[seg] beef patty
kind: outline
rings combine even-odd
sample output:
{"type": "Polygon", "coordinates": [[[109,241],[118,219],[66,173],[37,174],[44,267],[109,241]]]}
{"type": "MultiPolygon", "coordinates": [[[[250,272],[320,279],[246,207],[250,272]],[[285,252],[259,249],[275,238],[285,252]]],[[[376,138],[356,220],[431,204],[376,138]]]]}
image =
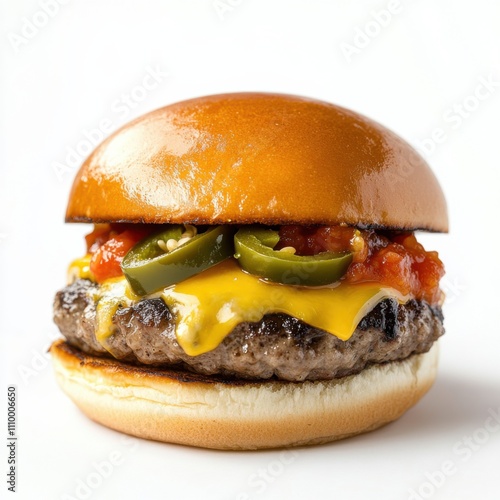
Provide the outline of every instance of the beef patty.
{"type": "Polygon", "coordinates": [[[217,374],[249,379],[268,379],[272,377],[288,381],[323,380],[338,378],[357,373],[372,364],[403,359],[415,353],[425,353],[444,332],[442,311],[439,307],[431,307],[427,302],[412,300],[402,305],[391,299],[383,300],[361,321],[351,338],[345,341],[285,314],[268,314],[256,323],[245,322],[238,324],[217,348],[207,353],[194,357],[187,355],[176,341],[174,320],[168,308],[160,298],[144,299],[131,306],[118,309],[113,318],[114,334],[107,339],[109,352],[96,341],[96,307],[92,296],[100,286],[88,280],[78,280],[57,293],[54,305],[54,321],[70,344],[89,354],[114,357],[128,362],[162,366],[176,366],[207,375],[217,374]]]}

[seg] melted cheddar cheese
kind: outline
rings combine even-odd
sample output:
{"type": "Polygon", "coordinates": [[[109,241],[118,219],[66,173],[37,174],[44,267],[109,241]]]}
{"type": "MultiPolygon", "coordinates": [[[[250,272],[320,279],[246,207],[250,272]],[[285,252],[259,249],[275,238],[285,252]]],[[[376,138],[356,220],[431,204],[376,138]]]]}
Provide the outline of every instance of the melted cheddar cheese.
{"type": "Polygon", "coordinates": [[[91,256],[92,255],[88,254],[83,257],[74,260],[70,265],[67,272],[67,280],[68,284],[70,284],[77,279],[85,279],[94,280],[90,267],[91,256]]]}
{"type": "Polygon", "coordinates": [[[175,317],[177,341],[189,356],[196,356],[215,349],[239,322],[255,322],[261,320],[264,315],[270,313],[284,313],[297,318],[314,327],[322,329],[346,341],[351,337],[359,322],[377,303],[386,298],[394,298],[403,303],[407,299],[393,289],[381,286],[375,283],[347,284],[341,283],[334,287],[326,287],[318,288],[289,286],[267,282],[243,271],[234,260],[229,259],[195,276],[164,290],[161,296],[175,317]]]}
{"type": "Polygon", "coordinates": [[[113,317],[118,309],[122,307],[128,307],[141,298],[134,294],[125,278],[114,278],[106,280],[100,287],[98,291],[93,298],[96,302],[96,339],[103,347],[109,350],[106,341],[114,332],[113,317]]]}
{"type": "MultiPolygon", "coordinates": [[[[154,294],[162,298],[175,318],[177,340],[186,353],[192,357],[214,350],[239,322],[259,322],[267,313],[284,313],[297,318],[312,326],[326,331],[342,340],[349,340],[361,319],[383,299],[393,298],[404,304],[409,297],[402,295],[394,289],[372,282],[352,284],[342,283],[324,287],[297,287],[268,282],[241,270],[235,260],[229,259],[197,275],[154,294]]],[[[93,297],[96,302],[97,317],[96,338],[106,349],[107,339],[114,333],[112,319],[118,308],[129,306],[142,298],[133,294],[126,279],[122,277],[110,279],[103,283],[93,297]]],[[[85,266],[73,263],[72,269],[85,269],[85,266]]]]}

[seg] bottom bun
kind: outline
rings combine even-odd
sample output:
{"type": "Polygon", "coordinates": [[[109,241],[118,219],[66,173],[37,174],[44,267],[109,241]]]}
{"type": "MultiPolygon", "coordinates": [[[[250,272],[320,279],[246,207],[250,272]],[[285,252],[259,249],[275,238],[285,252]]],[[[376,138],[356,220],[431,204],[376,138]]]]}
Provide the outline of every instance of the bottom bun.
{"type": "Polygon", "coordinates": [[[116,430],[143,438],[208,448],[242,450],[309,445],[329,442],[372,430],[396,419],[417,402],[431,387],[437,373],[438,351],[436,343],[428,353],[414,355],[404,360],[371,366],[358,374],[335,380],[296,383],[277,381],[252,382],[208,377],[190,373],[144,366],[134,366],[115,360],[90,356],[61,340],[55,342],[51,348],[57,379],[61,387],[84,413],[93,420],[116,430]]]}

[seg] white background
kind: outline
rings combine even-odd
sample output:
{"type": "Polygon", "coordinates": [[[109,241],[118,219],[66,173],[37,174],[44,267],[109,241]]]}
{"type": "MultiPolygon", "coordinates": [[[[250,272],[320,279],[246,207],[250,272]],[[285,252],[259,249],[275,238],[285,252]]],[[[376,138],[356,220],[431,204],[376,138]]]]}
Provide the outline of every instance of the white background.
{"type": "MultiPolygon", "coordinates": [[[[209,499],[333,498],[434,499],[499,498],[500,426],[487,432],[484,427],[490,412],[500,413],[499,230],[500,3],[494,0],[309,1],[222,0],[176,1],[68,1],[48,18],[37,1],[1,1],[0,160],[0,305],[2,385],[0,389],[1,437],[5,444],[6,385],[18,385],[18,499],[198,498],[209,499]],[[451,232],[447,235],[421,235],[428,249],[438,249],[447,267],[446,335],[441,342],[441,372],[431,393],[399,421],[376,432],[334,444],[283,452],[217,452],[129,439],[87,420],[56,386],[45,350],[57,331],[51,320],[52,295],[65,283],[66,264],[84,252],[83,238],[89,227],[63,224],[65,206],[76,166],[57,176],[53,165],[66,162],[70,148],[85,148],[86,134],[95,142],[103,123],[113,130],[140,114],[169,103],[199,95],[242,90],[262,90],[307,95],[353,108],[393,129],[423,151],[443,185],[449,205],[451,232]],[[106,478],[96,476],[95,464],[109,459],[111,453],[118,461],[106,478]],[[157,83],[150,91],[139,88],[148,71],[156,71],[157,83]],[[92,489],[77,488],[91,477],[92,489]],[[396,4],[396,14],[379,14],[396,4]],[[446,461],[448,476],[439,472],[446,461]],[[430,144],[434,133],[440,144],[430,144]]],[[[7,447],[0,445],[0,497],[10,498],[5,479],[7,447]]]]}

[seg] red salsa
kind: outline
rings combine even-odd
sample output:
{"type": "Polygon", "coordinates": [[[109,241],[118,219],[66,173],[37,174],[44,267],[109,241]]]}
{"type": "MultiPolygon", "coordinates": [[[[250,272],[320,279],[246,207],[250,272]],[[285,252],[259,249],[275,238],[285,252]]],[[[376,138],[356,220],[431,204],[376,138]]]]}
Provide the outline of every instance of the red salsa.
{"type": "Polygon", "coordinates": [[[101,283],[107,279],[122,276],[123,274],[120,264],[127,252],[137,243],[148,235],[152,231],[147,226],[136,224],[99,224],[95,226],[94,231],[85,237],[87,246],[87,251],[92,255],[90,263],[90,269],[98,283],[101,283]]]}
{"type": "Polygon", "coordinates": [[[349,283],[375,281],[394,288],[404,294],[412,294],[415,298],[425,300],[433,305],[441,301],[439,282],[444,273],[444,267],[436,251],[426,251],[412,232],[397,232],[366,230],[357,230],[351,227],[343,226],[311,227],[296,226],[282,226],[279,231],[280,239],[277,249],[292,245],[298,255],[312,255],[326,251],[353,251],[353,260],[342,280],[349,283]]]}
{"type": "MultiPolygon", "coordinates": [[[[411,232],[360,230],[346,226],[333,226],[311,227],[295,226],[282,226],[279,230],[280,240],[275,249],[293,247],[298,255],[313,255],[326,251],[341,252],[350,250],[353,254],[353,260],[346,273],[340,280],[350,283],[374,281],[394,288],[404,294],[409,294],[432,304],[439,303],[441,299],[439,282],[444,273],[444,267],[435,251],[426,251],[411,232]]],[[[123,275],[120,264],[127,252],[138,242],[159,228],[155,226],[139,224],[115,224],[96,224],[94,231],[86,236],[87,249],[91,256],[90,269],[97,282],[101,283],[107,279],[123,275]]]]}

